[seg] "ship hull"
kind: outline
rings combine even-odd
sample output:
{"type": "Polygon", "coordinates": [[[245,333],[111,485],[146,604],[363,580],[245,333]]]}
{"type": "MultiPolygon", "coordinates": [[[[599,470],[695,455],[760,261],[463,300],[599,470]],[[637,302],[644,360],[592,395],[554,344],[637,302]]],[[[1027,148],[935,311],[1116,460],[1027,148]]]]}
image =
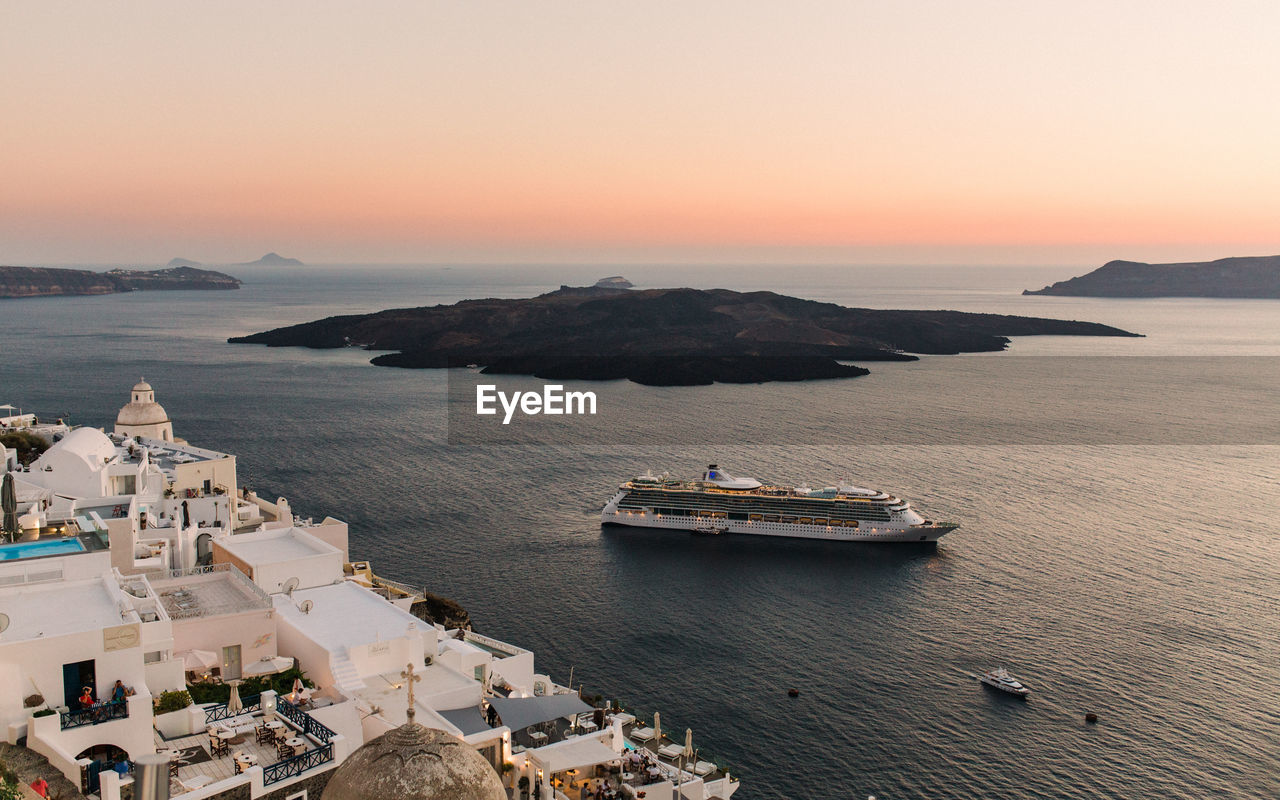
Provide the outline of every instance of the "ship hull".
{"type": "MultiPolygon", "coordinates": [[[[734,521],[717,519],[715,524],[727,528],[725,533],[834,541],[867,542],[935,542],[942,536],[956,529],[956,525],[925,525],[903,528],[862,526],[858,528],[835,528],[808,524],[754,521],[734,521]]],[[[693,531],[706,524],[707,520],[694,517],[668,516],[612,510],[607,506],[602,513],[601,524],[633,527],[693,531]]]]}

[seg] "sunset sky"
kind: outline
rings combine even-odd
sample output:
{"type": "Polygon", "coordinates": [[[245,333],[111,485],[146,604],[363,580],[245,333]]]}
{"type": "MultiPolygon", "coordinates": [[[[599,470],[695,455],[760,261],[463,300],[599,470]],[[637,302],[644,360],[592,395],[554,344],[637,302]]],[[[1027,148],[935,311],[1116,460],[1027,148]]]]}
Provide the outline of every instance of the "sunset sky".
{"type": "Polygon", "coordinates": [[[697,260],[1058,263],[1280,253],[1280,2],[1112,1],[865,2],[452,0],[448,2],[166,2],[8,3],[0,13],[0,263],[162,263],[177,255],[215,263],[250,260],[271,249],[312,262],[569,261],[697,260]]]}

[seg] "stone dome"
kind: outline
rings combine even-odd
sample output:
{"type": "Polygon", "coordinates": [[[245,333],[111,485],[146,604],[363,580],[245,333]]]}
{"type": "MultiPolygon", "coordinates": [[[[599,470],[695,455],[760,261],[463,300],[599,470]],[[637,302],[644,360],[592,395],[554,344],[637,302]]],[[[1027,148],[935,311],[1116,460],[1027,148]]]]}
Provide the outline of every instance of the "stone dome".
{"type": "Polygon", "coordinates": [[[121,408],[118,414],[116,422],[116,426],[135,426],[158,425],[170,422],[166,410],[155,399],[153,387],[144,379],[140,380],[131,391],[131,401],[121,408]]]}
{"type": "Polygon", "coordinates": [[[507,794],[498,774],[485,758],[459,738],[411,721],[367,742],[350,755],[334,772],[323,793],[322,800],[363,800],[368,797],[383,800],[507,800],[507,794]]]}

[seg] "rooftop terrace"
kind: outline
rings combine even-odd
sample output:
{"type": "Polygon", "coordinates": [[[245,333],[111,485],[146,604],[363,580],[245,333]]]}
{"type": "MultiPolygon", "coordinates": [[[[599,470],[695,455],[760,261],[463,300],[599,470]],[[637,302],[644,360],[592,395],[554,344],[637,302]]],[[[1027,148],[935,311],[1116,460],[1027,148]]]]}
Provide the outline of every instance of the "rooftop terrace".
{"type": "Polygon", "coordinates": [[[234,566],[227,564],[217,564],[188,570],[175,570],[149,579],[169,617],[174,620],[214,616],[272,608],[272,600],[234,566]]]}

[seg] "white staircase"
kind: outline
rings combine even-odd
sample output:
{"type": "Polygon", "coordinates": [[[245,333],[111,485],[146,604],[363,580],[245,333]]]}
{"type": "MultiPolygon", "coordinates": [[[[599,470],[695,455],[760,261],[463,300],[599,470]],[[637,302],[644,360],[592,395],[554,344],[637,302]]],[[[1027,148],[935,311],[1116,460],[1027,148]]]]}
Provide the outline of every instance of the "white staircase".
{"type": "Polygon", "coordinates": [[[360,677],[344,648],[343,652],[331,653],[330,665],[336,688],[345,695],[350,696],[362,689],[366,688],[366,684],[360,677]]]}

